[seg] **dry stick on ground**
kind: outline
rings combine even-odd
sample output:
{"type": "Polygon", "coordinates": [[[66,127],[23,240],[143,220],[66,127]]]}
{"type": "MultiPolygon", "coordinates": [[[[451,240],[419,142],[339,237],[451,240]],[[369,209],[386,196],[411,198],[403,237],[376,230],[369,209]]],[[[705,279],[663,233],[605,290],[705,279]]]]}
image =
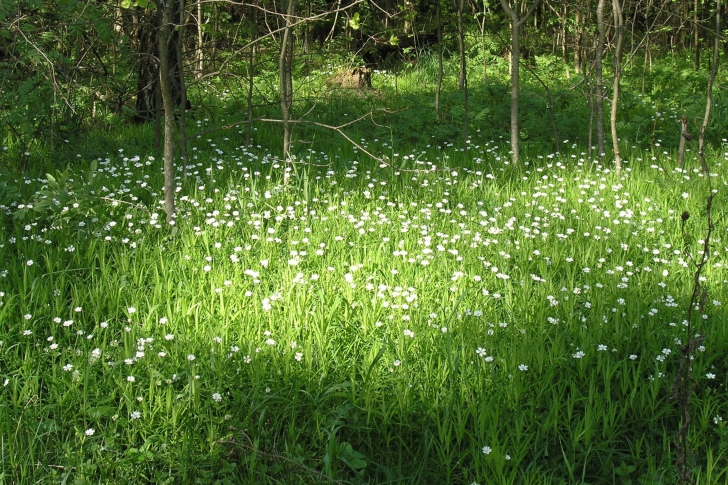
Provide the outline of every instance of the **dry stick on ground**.
{"type": "MultiPolygon", "coordinates": [[[[318,122],[299,119],[300,120],[289,120],[289,124],[306,124],[328,129],[336,132],[350,143],[351,145],[371,158],[381,164],[382,169],[386,166],[405,173],[431,173],[447,169],[404,169],[395,167],[387,157],[381,157],[373,154],[346,134],[343,129],[364,119],[369,117],[375,125],[376,123],[373,119],[374,109],[367,113],[349,122],[336,126],[318,122]]],[[[238,121],[199,132],[192,135],[187,138],[195,138],[209,133],[232,128],[249,123],[256,122],[279,123],[284,123],[282,119],[258,118],[253,118],[255,119],[238,121]]],[[[388,114],[396,112],[385,109],[377,109],[388,114]]],[[[184,140],[180,140],[179,142],[184,142],[184,140]]]]}
{"type": "Polygon", "coordinates": [[[339,484],[350,483],[333,479],[322,473],[314,469],[305,466],[282,455],[264,452],[255,447],[250,437],[243,430],[239,430],[231,427],[230,430],[240,433],[246,440],[248,444],[232,440],[220,440],[216,443],[224,445],[233,445],[249,451],[261,456],[267,457],[272,459],[285,461],[298,468],[302,469],[323,479],[330,483],[339,484]]]}
{"type": "Polygon", "coordinates": [[[694,454],[689,445],[688,437],[691,420],[689,405],[691,396],[696,384],[691,374],[690,364],[693,352],[702,344],[704,337],[700,335],[692,335],[692,316],[695,309],[702,310],[702,305],[699,300],[704,292],[701,282],[702,271],[708,260],[710,253],[710,239],[715,226],[711,213],[712,202],[714,197],[709,183],[709,194],[706,205],[707,232],[703,242],[703,248],[699,260],[695,261],[690,254],[688,239],[685,229],[686,221],[691,217],[687,211],[683,212],[681,218],[681,229],[683,240],[685,244],[685,257],[692,260],[695,265],[695,271],[693,277],[693,289],[687,310],[686,325],[686,343],[681,346],[681,357],[676,377],[672,387],[672,398],[677,400],[680,411],[682,424],[674,439],[678,457],[676,467],[679,483],[694,484],[691,474],[691,470],[694,454]]]}

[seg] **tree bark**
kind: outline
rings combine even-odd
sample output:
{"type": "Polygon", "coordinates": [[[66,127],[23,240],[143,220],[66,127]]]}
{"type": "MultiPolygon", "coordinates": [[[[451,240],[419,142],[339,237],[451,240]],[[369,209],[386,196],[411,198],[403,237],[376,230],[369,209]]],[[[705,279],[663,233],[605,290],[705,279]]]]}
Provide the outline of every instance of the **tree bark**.
{"type": "Polygon", "coordinates": [[[518,167],[519,163],[519,67],[520,57],[519,34],[521,25],[525,22],[539,4],[540,0],[536,0],[520,19],[516,10],[509,5],[507,0],[500,0],[501,4],[511,21],[511,85],[511,140],[512,162],[514,167],[518,167]]]}
{"type": "Polygon", "coordinates": [[[604,93],[602,65],[603,57],[603,52],[606,39],[606,32],[604,20],[604,10],[605,0],[598,0],[597,11],[598,37],[595,56],[596,84],[596,104],[597,138],[597,156],[601,158],[605,153],[604,116],[603,107],[604,93]]]}
{"type": "Polygon", "coordinates": [[[699,7],[700,3],[699,0],[694,0],[693,21],[694,52],[695,68],[697,72],[700,68],[700,48],[699,25],[699,7]]]}
{"type": "Polygon", "coordinates": [[[248,73],[249,77],[248,82],[247,105],[247,113],[248,121],[246,131],[246,145],[251,146],[253,107],[254,78],[255,70],[255,61],[257,38],[257,17],[258,9],[253,7],[252,9],[252,38],[250,48],[250,53],[248,73]]]}
{"type": "Polygon", "coordinates": [[[181,107],[178,123],[179,137],[182,142],[180,146],[181,156],[184,164],[183,173],[183,178],[187,177],[187,167],[189,163],[187,148],[186,132],[185,128],[186,122],[186,114],[188,103],[184,73],[184,54],[183,49],[184,43],[185,21],[185,5],[184,0],[179,0],[177,7],[179,10],[179,23],[175,45],[176,63],[176,72],[178,80],[180,108],[181,107]]]}
{"type": "Polygon", "coordinates": [[[196,57],[196,78],[199,79],[202,77],[204,65],[204,55],[203,50],[204,34],[203,25],[204,27],[203,16],[203,12],[201,0],[197,0],[197,34],[196,57]]]}
{"type": "Polygon", "coordinates": [[[463,13],[465,0],[460,0],[458,7],[458,35],[460,56],[459,88],[463,94],[464,122],[464,128],[463,132],[464,140],[464,147],[467,148],[468,130],[468,96],[467,73],[467,66],[466,62],[464,34],[463,13]]]}
{"type": "Polygon", "coordinates": [[[623,30],[624,22],[622,8],[619,0],[612,0],[615,29],[614,73],[613,92],[610,117],[610,122],[614,156],[617,175],[621,173],[622,164],[617,127],[617,113],[619,101],[621,70],[621,58],[623,43],[623,30]]]}
{"type": "Polygon", "coordinates": [[[706,107],[703,122],[700,129],[699,138],[699,156],[702,170],[704,174],[709,175],[709,170],[705,155],[705,136],[710,117],[712,102],[712,91],[714,80],[716,76],[719,62],[720,54],[721,20],[720,16],[721,6],[721,0],[716,0],[716,14],[713,53],[711,72],[708,81],[706,96],[706,107]]]}
{"type": "Polygon", "coordinates": [[[442,84],[443,74],[442,40],[441,10],[441,5],[440,0],[436,0],[437,41],[438,43],[438,73],[435,96],[435,104],[436,116],[439,121],[440,118],[440,101],[442,84]]]}
{"type": "Polygon", "coordinates": [[[288,171],[290,160],[291,134],[290,113],[292,102],[292,77],[291,66],[293,54],[293,38],[292,28],[294,9],[294,4],[293,0],[288,0],[287,13],[285,17],[285,25],[281,42],[279,61],[280,93],[280,98],[283,126],[284,130],[283,137],[283,157],[286,162],[286,169],[284,173],[284,183],[287,182],[288,171]]]}
{"type": "Polygon", "coordinates": [[[464,88],[466,72],[466,58],[465,54],[464,31],[463,18],[464,0],[459,0],[457,14],[458,44],[459,48],[460,66],[458,76],[458,88],[461,92],[464,88]]]}
{"type": "Polygon", "coordinates": [[[171,40],[173,14],[174,10],[174,0],[158,0],[157,6],[162,15],[160,28],[157,33],[159,53],[159,78],[164,110],[164,204],[167,222],[174,225],[175,205],[174,161],[175,141],[175,102],[173,94],[170,55],[168,47],[171,40]]]}
{"type": "Polygon", "coordinates": [[[679,145],[678,156],[678,166],[681,170],[684,166],[684,160],[685,146],[686,142],[693,137],[688,133],[687,128],[687,119],[688,119],[686,115],[682,115],[681,120],[681,132],[679,145]]]}

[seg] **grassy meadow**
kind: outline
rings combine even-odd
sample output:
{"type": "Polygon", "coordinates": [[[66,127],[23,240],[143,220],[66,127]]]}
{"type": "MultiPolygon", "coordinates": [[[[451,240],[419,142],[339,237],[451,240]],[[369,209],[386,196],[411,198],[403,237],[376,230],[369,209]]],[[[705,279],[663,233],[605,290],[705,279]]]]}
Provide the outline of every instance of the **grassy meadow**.
{"type": "MultiPolygon", "coordinates": [[[[76,160],[49,176],[5,171],[0,177],[0,448],[0,483],[137,483],[268,484],[350,483],[471,484],[676,483],[674,439],[683,420],[672,390],[684,343],[703,335],[690,366],[694,380],[689,437],[696,484],[728,483],[728,311],[728,235],[725,221],[728,143],[716,141],[709,151],[710,176],[702,175],[692,146],[685,171],[676,168],[674,149],[649,138],[674,126],[679,105],[629,133],[643,133],[625,141],[625,171],[617,177],[609,160],[592,160],[583,141],[561,138],[553,149],[526,143],[522,166],[516,170],[509,165],[507,130],[493,123],[473,121],[466,145],[444,125],[428,141],[421,117],[394,112],[396,124],[355,132],[360,147],[388,158],[384,165],[329,132],[310,130],[297,150],[297,163],[287,166],[277,158],[278,126],[256,125],[251,146],[244,143],[245,127],[202,135],[190,143],[190,163],[179,171],[176,224],[166,225],[162,202],[161,160],[150,147],[151,127],[116,128],[57,151],[76,160]],[[687,312],[708,226],[704,205],[714,192],[709,258],[699,277],[703,289],[687,332],[687,312]]],[[[330,118],[353,118],[371,99],[327,98],[322,107],[330,118]]],[[[225,92],[216,94],[220,110],[191,120],[189,129],[205,130],[234,119],[225,92]]],[[[397,92],[420,87],[420,71],[398,78],[397,92]]],[[[378,77],[379,99],[394,90],[393,74],[378,77]]],[[[36,155],[53,162],[53,152],[36,155]]]]}

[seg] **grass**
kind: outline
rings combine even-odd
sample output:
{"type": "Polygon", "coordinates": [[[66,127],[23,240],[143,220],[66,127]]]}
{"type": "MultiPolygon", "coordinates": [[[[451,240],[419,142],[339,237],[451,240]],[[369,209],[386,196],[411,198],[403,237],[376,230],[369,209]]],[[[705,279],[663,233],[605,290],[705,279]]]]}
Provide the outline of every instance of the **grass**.
{"type": "MultiPolygon", "coordinates": [[[[711,187],[717,191],[714,218],[725,215],[726,145],[710,151],[711,175],[674,169],[673,154],[656,145],[635,145],[625,157],[627,170],[618,179],[609,165],[590,160],[576,143],[562,143],[559,152],[533,151],[520,171],[510,169],[504,138],[474,129],[467,150],[447,141],[407,146],[395,138],[364,137],[367,148],[388,155],[393,166],[379,166],[350,147],[315,143],[297,154],[313,164],[293,164],[290,184],[282,185],[283,165],[268,148],[276,143],[273,128],[260,127],[250,148],[233,131],[193,140],[187,179],[178,179],[178,213],[174,227],[164,224],[160,167],[143,145],[123,145],[49,178],[3,176],[3,230],[0,238],[0,483],[45,483],[675,483],[673,439],[682,421],[671,389],[685,335],[684,321],[705,228],[704,204],[711,187]],[[689,210],[685,239],[681,232],[681,212],[689,210]]],[[[705,276],[706,299],[692,330],[706,337],[691,366],[696,382],[690,435],[697,483],[726,483],[728,464],[726,331],[727,231],[724,220],[717,227],[705,276]]],[[[202,129],[220,119],[193,120],[202,129]]]]}

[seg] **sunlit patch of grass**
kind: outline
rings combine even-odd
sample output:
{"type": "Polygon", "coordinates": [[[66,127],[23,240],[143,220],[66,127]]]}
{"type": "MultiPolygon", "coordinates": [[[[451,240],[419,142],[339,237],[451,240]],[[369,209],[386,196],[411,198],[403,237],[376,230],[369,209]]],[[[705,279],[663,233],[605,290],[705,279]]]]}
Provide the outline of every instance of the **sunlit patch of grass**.
{"type": "MultiPolygon", "coordinates": [[[[0,239],[0,349],[2,477],[18,483],[41,479],[98,482],[146,481],[311,482],[322,478],[292,461],[337,480],[462,483],[567,483],[672,476],[671,442],[681,420],[670,397],[692,277],[690,254],[697,254],[704,229],[700,216],[708,186],[701,173],[675,171],[667,154],[635,150],[621,179],[567,142],[562,153],[531,157],[517,173],[508,166],[507,143],[474,134],[467,151],[449,143],[402,151],[387,140],[362,140],[369,148],[388,154],[393,167],[378,167],[350,148],[332,153],[309,150],[306,161],[331,167],[295,166],[290,184],[282,185],[283,165],[275,156],[224,137],[195,140],[186,180],[178,179],[178,211],[174,232],[164,222],[158,160],[124,147],[98,160],[95,179],[78,170],[58,192],[41,192],[51,198],[66,197],[57,209],[8,221],[0,239]],[[680,213],[690,210],[689,242],[680,237],[680,213]]],[[[717,231],[704,285],[708,290],[695,331],[706,337],[692,364],[696,383],[692,437],[704,481],[720,480],[726,467],[725,398],[727,367],[725,226],[717,231]]],[[[37,178],[2,209],[14,215],[41,201],[37,178]]],[[[724,213],[725,161],[715,156],[711,179],[724,213]]]]}

